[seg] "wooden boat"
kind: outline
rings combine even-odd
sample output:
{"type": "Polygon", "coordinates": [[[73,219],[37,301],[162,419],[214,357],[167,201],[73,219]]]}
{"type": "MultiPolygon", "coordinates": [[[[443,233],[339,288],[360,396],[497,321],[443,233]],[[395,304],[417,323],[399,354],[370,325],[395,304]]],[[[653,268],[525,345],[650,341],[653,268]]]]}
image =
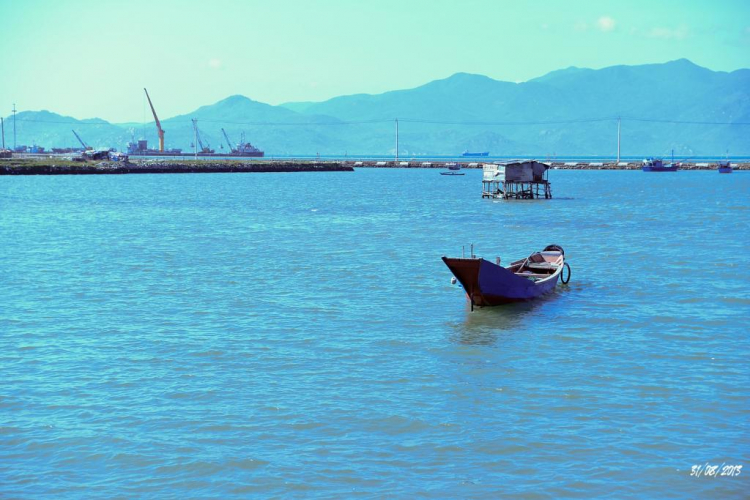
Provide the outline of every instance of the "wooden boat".
{"type": "Polygon", "coordinates": [[[570,267],[565,261],[565,252],[559,245],[549,245],[542,251],[533,253],[524,259],[513,262],[506,267],[499,266],[499,257],[496,264],[473,255],[473,249],[470,258],[451,258],[443,256],[442,259],[463,287],[472,306],[493,306],[533,299],[553,290],[558,282],[568,283],[570,276],[570,267]],[[563,269],[567,269],[567,276],[563,275],[563,269]]]}
{"type": "Polygon", "coordinates": [[[672,162],[673,163],[665,164],[664,165],[663,160],[656,158],[648,158],[643,161],[642,166],[642,172],[677,172],[681,164],[672,162]]]}

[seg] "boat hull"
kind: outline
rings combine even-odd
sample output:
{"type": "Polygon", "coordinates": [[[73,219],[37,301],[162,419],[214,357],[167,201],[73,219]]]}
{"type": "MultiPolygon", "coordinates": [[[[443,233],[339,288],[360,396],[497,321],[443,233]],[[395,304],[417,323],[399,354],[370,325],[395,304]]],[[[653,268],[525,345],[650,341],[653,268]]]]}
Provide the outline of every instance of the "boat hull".
{"type": "Polygon", "coordinates": [[[732,173],[732,167],[719,167],[718,170],[718,172],[722,174],[727,173],[732,173]]]}
{"type": "Polygon", "coordinates": [[[674,172],[678,171],[678,167],[676,166],[665,166],[661,167],[651,166],[643,166],[642,168],[643,172],[674,172]]]}
{"type": "Polygon", "coordinates": [[[547,293],[554,289],[558,282],[564,263],[549,277],[538,281],[534,281],[517,275],[505,268],[480,258],[473,258],[467,259],[442,257],[443,261],[463,287],[470,302],[477,306],[494,306],[531,300],[547,293]]]}

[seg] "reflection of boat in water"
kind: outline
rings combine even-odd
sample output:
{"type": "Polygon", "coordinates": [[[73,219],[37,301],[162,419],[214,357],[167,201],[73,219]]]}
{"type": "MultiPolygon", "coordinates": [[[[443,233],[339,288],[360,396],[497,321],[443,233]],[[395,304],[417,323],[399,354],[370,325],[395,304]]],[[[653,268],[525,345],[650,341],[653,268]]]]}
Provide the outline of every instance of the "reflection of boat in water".
{"type": "Polygon", "coordinates": [[[718,172],[721,173],[732,173],[733,171],[732,167],[731,166],[731,162],[728,160],[725,160],[718,162],[718,172]]]}
{"type": "Polygon", "coordinates": [[[570,278],[570,268],[565,261],[564,249],[557,245],[549,245],[542,251],[533,253],[524,259],[513,262],[507,267],[499,266],[499,260],[495,264],[472,254],[469,258],[456,258],[442,257],[443,261],[463,287],[472,306],[492,306],[529,300],[540,296],[554,289],[559,279],[566,284],[570,278]],[[563,276],[563,268],[567,268],[567,277],[563,276]]]}
{"type": "Polygon", "coordinates": [[[488,151],[482,152],[471,152],[467,150],[462,153],[463,158],[464,157],[486,157],[490,154],[489,153],[488,151]]]}
{"type": "Polygon", "coordinates": [[[662,159],[656,158],[648,158],[643,160],[642,167],[642,172],[675,172],[679,169],[680,163],[670,163],[665,165],[662,159]]]}

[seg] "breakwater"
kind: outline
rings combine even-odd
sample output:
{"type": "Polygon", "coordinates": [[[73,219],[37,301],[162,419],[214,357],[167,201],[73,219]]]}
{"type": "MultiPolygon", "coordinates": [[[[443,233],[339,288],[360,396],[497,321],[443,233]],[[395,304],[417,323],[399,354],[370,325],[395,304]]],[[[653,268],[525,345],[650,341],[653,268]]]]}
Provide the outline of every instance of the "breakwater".
{"type": "MultiPolygon", "coordinates": [[[[347,165],[351,165],[355,168],[422,168],[443,169],[454,165],[466,169],[482,169],[483,163],[491,163],[497,160],[482,162],[440,161],[376,161],[348,161],[343,163],[347,165]]],[[[642,170],[642,161],[618,162],[608,162],[576,161],[562,162],[543,160],[536,160],[550,165],[552,169],[582,170],[642,170]]],[[[717,170],[716,162],[680,162],[680,170],[717,170]]],[[[750,162],[732,162],[732,169],[737,170],[750,170],[750,162]]]]}
{"type": "MultiPolygon", "coordinates": [[[[444,169],[454,165],[467,169],[481,169],[483,162],[429,161],[389,161],[301,160],[288,159],[282,160],[234,160],[138,159],[125,163],[112,161],[84,162],[55,157],[41,158],[20,158],[0,159],[0,175],[71,175],[104,174],[181,173],[219,173],[240,172],[244,173],[281,172],[317,172],[352,171],[356,168],[405,168],[444,169]]],[[[642,166],[641,162],[596,162],[584,161],[564,162],[546,161],[553,169],[574,170],[640,170],[642,166]]],[[[717,166],[715,162],[681,162],[679,170],[716,170],[717,166]]],[[[750,162],[732,163],[733,170],[750,170],[750,162]]]]}
{"type": "Polygon", "coordinates": [[[42,159],[8,159],[0,160],[0,175],[81,175],[104,174],[211,173],[323,172],[354,171],[353,167],[340,162],[299,161],[258,161],[216,160],[138,160],[126,163],[110,161],[104,162],[80,162],[56,158],[42,159]]]}

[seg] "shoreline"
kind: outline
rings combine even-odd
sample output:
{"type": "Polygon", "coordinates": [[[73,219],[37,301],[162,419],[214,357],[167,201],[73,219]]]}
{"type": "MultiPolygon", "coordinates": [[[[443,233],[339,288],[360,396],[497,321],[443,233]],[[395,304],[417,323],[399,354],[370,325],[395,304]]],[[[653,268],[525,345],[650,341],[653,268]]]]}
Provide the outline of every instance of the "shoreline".
{"type": "MultiPolygon", "coordinates": [[[[0,159],[0,175],[106,175],[176,173],[241,173],[350,172],[358,168],[402,168],[425,169],[447,169],[449,165],[457,165],[464,169],[481,169],[484,162],[465,162],[443,161],[434,162],[414,161],[339,161],[331,160],[321,161],[299,160],[222,160],[200,159],[196,160],[176,159],[137,159],[127,163],[112,161],[89,161],[83,162],[60,158],[48,157],[46,158],[18,158],[0,159]]],[[[550,168],[554,170],[641,170],[641,162],[549,162],[550,168]]],[[[679,170],[717,170],[717,165],[713,162],[682,162],[679,170]]],[[[732,164],[734,170],[750,170],[750,161],[732,164]]]]}
{"type": "MultiPolygon", "coordinates": [[[[484,163],[494,163],[492,162],[472,162],[450,161],[431,162],[411,161],[348,161],[343,163],[351,165],[356,168],[402,168],[447,169],[449,165],[457,165],[464,169],[476,169],[481,170],[484,163]]],[[[642,161],[630,162],[590,162],[586,161],[574,162],[552,162],[541,160],[536,161],[550,165],[550,169],[559,170],[629,170],[640,171],[642,167],[642,161]]],[[[717,162],[675,162],[680,164],[679,170],[702,170],[709,171],[717,169],[717,162]]],[[[732,162],[732,170],[750,170],[750,162],[732,162]]]]}
{"type": "Polygon", "coordinates": [[[138,160],[132,162],[100,161],[82,162],[51,158],[47,159],[0,159],[0,176],[5,175],[102,175],[155,174],[206,173],[279,173],[310,172],[352,172],[354,168],[341,162],[254,161],[250,162],[219,160],[138,160]]]}

